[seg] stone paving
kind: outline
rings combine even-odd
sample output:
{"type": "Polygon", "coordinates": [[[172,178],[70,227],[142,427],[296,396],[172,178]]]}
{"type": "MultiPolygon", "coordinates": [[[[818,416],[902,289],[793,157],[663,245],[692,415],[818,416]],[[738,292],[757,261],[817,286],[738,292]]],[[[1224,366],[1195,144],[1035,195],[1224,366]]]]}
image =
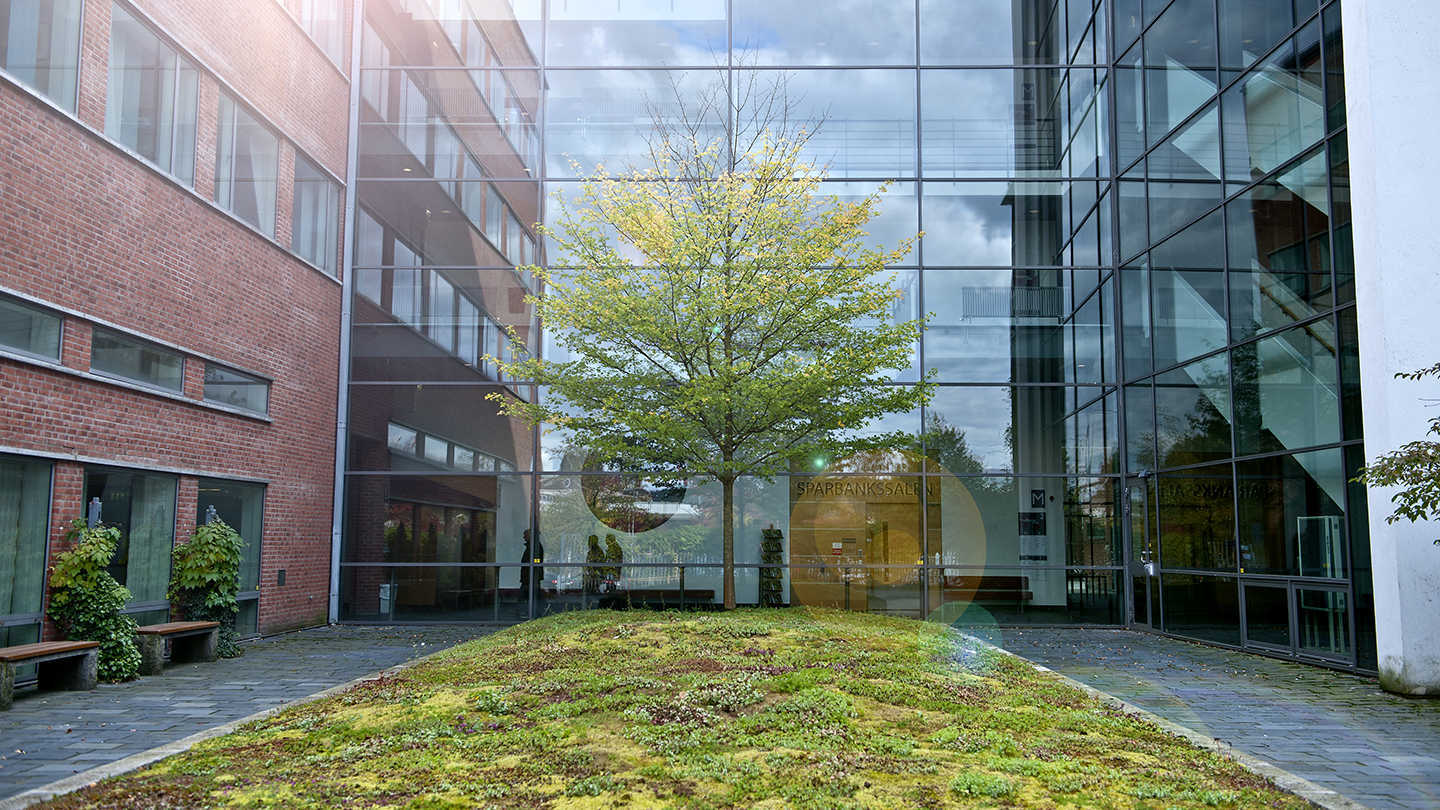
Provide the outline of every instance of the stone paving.
{"type": "Polygon", "coordinates": [[[1077,628],[994,630],[983,635],[1001,647],[1186,727],[1217,739],[1368,806],[1379,808],[1440,808],[1440,700],[1405,698],[1382,692],[1375,679],[1186,642],[1142,632],[1077,628]]]}
{"type": "Polygon", "coordinates": [[[491,632],[487,627],[475,626],[382,627],[350,626],[316,628],[246,643],[244,656],[211,663],[183,664],[168,668],[163,675],[115,685],[101,684],[94,692],[18,691],[12,710],[0,713],[0,799],[16,794],[311,694],[491,632]]]}

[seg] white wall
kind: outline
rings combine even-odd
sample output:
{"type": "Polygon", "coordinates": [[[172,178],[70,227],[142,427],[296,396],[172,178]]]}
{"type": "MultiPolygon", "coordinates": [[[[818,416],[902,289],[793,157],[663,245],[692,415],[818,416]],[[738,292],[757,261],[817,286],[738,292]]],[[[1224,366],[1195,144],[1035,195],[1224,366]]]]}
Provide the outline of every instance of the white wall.
{"type": "MultiPolygon", "coordinates": [[[[1366,451],[1369,458],[1423,436],[1427,418],[1437,413],[1420,399],[1440,397],[1440,383],[1397,381],[1392,375],[1440,363],[1440,136],[1440,4],[1433,0],[1346,0],[1343,9],[1344,61],[1354,224],[1358,321],[1366,451]]],[[[1385,689],[1414,694],[1440,694],[1440,549],[1431,542],[1440,535],[1440,522],[1386,524],[1391,493],[1373,488],[1370,493],[1370,516],[1380,676],[1385,689]]]]}

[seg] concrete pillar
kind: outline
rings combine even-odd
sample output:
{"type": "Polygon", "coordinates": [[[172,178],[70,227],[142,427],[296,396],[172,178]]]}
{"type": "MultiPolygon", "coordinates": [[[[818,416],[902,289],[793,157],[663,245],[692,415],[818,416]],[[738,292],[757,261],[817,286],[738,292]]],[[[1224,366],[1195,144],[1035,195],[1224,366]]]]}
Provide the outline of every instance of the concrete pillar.
{"type": "MultiPolygon", "coordinates": [[[[1440,4],[1432,0],[1345,0],[1343,11],[1345,91],[1352,190],[1357,316],[1366,458],[1424,437],[1428,418],[1437,414],[1423,399],[1440,397],[1440,383],[1394,380],[1395,372],[1412,371],[1440,362],[1440,231],[1435,218],[1440,172],[1433,122],[1440,107],[1440,4]]],[[[1391,692],[1440,695],[1440,548],[1432,542],[1440,536],[1440,522],[1386,524],[1392,491],[1371,488],[1369,503],[1379,671],[1382,685],[1391,692]]]]}

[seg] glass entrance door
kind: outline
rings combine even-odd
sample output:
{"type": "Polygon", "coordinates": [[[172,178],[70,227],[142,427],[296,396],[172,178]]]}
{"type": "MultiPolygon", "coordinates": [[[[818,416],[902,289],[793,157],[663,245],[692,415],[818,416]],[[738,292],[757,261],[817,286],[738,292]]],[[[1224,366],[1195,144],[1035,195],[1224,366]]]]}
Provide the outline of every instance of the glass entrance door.
{"type": "Polygon", "coordinates": [[[1155,526],[1150,509],[1149,479],[1143,477],[1127,478],[1125,512],[1128,527],[1126,532],[1128,568],[1129,624],[1133,627],[1151,629],[1159,625],[1157,576],[1158,558],[1155,541],[1155,526]]]}

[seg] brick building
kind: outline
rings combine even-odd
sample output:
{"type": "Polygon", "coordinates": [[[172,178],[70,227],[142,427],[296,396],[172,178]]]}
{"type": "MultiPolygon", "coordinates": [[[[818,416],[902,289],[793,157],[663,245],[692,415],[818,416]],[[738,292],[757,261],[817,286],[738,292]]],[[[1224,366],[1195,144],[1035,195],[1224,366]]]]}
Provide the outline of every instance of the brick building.
{"type": "Polygon", "coordinates": [[[142,622],[164,616],[170,547],[212,506],[246,538],[241,624],[245,632],[272,632],[326,621],[341,303],[340,243],[349,115],[349,2],[211,2],[207,0],[17,0],[0,5],[0,306],[6,331],[0,337],[0,522],[10,527],[0,598],[0,644],[34,640],[42,630],[43,571],[90,500],[99,499],[102,520],[125,530],[113,571],[132,591],[131,609],[142,622]]]}

